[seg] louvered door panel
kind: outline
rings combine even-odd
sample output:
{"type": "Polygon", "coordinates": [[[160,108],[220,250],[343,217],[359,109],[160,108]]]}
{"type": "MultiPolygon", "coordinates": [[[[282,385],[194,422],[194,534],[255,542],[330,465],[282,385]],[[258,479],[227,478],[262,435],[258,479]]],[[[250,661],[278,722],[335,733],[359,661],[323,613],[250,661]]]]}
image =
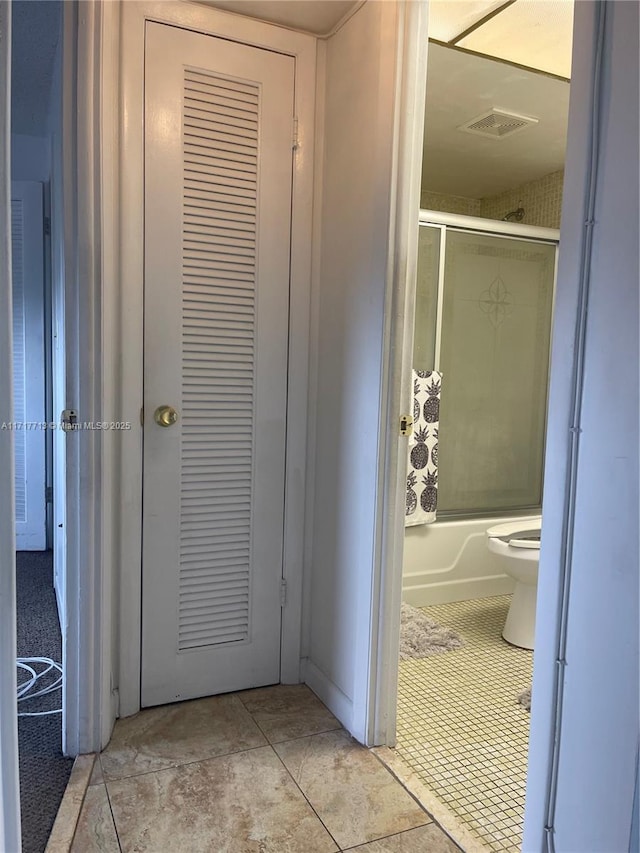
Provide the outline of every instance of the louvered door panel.
{"type": "MultiPolygon", "coordinates": [[[[17,423],[26,422],[26,386],[25,316],[24,271],[23,263],[24,247],[24,221],[22,200],[13,198],[11,202],[12,226],[12,278],[13,318],[13,384],[14,418],[17,423]]],[[[15,491],[15,518],[17,523],[23,523],[27,521],[26,469],[26,430],[17,430],[14,435],[15,491]]]]}
{"type": "Polygon", "coordinates": [[[291,171],[293,65],[290,58],[154,24],[148,28],[146,114],[145,411],[150,413],[160,404],[174,405],[180,414],[176,426],[164,429],[145,421],[145,497],[143,575],[143,703],[148,704],[278,681],[280,620],[279,583],[282,572],[282,545],[291,171]]]}
{"type": "Polygon", "coordinates": [[[254,413],[255,303],[259,87],[189,70],[185,70],[183,110],[184,168],[183,255],[185,266],[183,281],[181,539],[179,630],[179,650],[247,640],[249,634],[251,550],[252,473],[254,413]],[[219,501],[227,496],[229,483],[235,485],[234,503],[221,507],[219,501]],[[231,429],[241,421],[243,426],[232,447],[228,442],[231,429]],[[229,226],[241,220],[241,230],[229,226]],[[197,502],[188,499],[196,493],[197,502]]]}
{"type": "Polygon", "coordinates": [[[36,182],[13,182],[11,204],[12,241],[13,387],[14,419],[18,427],[14,432],[16,546],[18,550],[43,550],[46,546],[45,459],[45,429],[44,280],[43,227],[43,186],[36,182]]]}

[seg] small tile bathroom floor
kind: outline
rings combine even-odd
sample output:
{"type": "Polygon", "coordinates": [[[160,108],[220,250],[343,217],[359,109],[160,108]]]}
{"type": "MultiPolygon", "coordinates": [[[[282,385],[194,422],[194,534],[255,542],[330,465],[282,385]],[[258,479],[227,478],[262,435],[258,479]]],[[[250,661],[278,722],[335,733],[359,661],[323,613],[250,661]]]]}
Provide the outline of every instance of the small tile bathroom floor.
{"type": "Polygon", "coordinates": [[[454,629],[465,641],[464,647],[422,659],[401,660],[400,665],[396,753],[426,787],[484,847],[494,851],[517,851],[521,849],[530,714],[517,702],[517,696],[531,685],[533,653],[510,645],[500,636],[510,602],[509,595],[420,608],[440,625],[454,629]]]}
{"type": "Polygon", "coordinates": [[[94,763],[78,821],[65,853],[167,853],[332,853],[347,850],[369,853],[458,853],[461,851],[372,752],[356,743],[306,685],[278,686],[153,708],[117,722],[110,744],[94,763]]]}

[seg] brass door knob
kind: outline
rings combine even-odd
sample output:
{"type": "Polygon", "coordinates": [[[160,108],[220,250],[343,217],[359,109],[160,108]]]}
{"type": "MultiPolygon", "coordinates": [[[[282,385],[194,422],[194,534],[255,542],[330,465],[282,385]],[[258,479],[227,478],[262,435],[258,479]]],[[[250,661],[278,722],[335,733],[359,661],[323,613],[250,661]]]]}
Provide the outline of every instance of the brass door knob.
{"type": "Polygon", "coordinates": [[[162,427],[168,427],[176,423],[178,419],[178,413],[172,406],[166,405],[162,405],[157,408],[154,413],[154,419],[157,424],[162,427]]]}

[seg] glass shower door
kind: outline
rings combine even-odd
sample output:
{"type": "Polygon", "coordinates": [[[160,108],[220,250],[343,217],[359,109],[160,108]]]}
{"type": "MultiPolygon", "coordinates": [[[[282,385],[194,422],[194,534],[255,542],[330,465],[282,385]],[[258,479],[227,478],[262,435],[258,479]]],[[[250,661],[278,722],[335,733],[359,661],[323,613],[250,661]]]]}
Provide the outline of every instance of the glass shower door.
{"type": "Polygon", "coordinates": [[[468,232],[447,227],[439,345],[434,364],[443,374],[439,438],[439,511],[467,515],[537,509],[541,503],[550,341],[556,250],[555,244],[468,232]]]}

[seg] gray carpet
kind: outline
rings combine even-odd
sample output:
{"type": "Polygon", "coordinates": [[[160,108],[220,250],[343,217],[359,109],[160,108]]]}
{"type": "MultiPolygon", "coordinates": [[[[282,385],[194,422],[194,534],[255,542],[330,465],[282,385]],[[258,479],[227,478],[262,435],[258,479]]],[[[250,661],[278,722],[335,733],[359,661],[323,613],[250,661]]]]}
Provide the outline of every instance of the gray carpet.
{"type": "MultiPolygon", "coordinates": [[[[45,849],[50,832],[71,771],[73,760],[63,757],[61,751],[61,714],[36,717],[20,717],[18,721],[19,735],[20,794],[22,817],[22,837],[23,853],[42,853],[45,849]]],[[[41,656],[61,662],[61,638],[53,582],[53,568],[52,551],[39,552],[18,552],[17,557],[17,648],[19,657],[41,656]]],[[[47,696],[21,703],[20,710],[37,711],[60,707],[61,692],[57,691],[47,696]]],[[[18,672],[19,681],[25,678],[27,674],[18,672]]]]}

